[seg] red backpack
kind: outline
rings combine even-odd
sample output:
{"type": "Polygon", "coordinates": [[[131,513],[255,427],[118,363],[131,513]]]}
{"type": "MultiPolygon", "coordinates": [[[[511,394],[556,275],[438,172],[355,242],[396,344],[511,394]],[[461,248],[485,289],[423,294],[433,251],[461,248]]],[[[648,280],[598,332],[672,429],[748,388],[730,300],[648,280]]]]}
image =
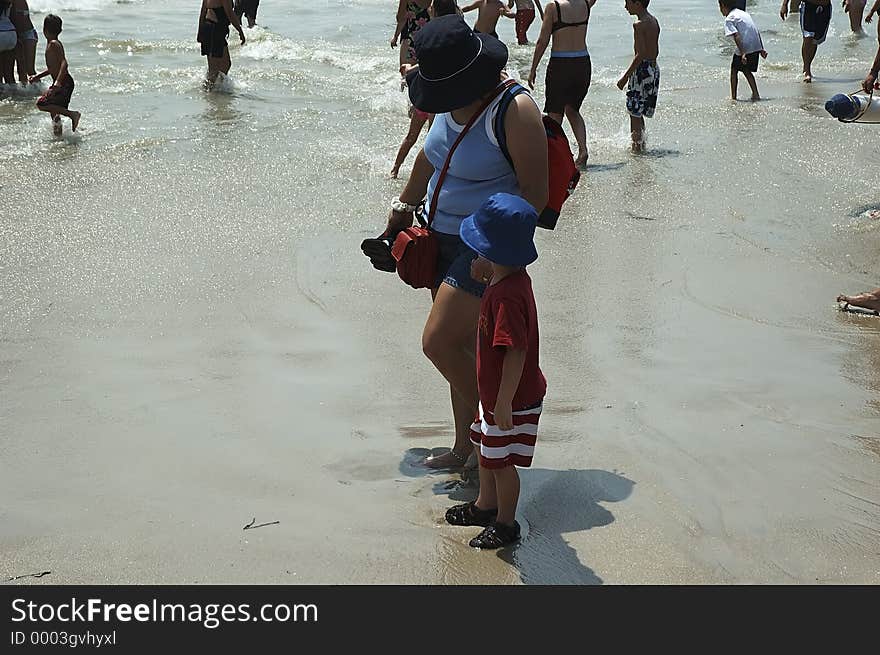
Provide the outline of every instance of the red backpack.
{"type": "MultiPolygon", "coordinates": [[[[580,173],[575,164],[568,140],[561,126],[549,116],[544,115],[543,120],[548,142],[548,204],[540,213],[537,225],[550,230],[555,228],[562,206],[575,189],[580,179],[580,173]]],[[[521,84],[515,83],[506,90],[499,103],[493,126],[498,145],[513,169],[513,162],[507,149],[505,132],[503,124],[504,115],[511,101],[519,94],[527,91],[521,84]]]]}

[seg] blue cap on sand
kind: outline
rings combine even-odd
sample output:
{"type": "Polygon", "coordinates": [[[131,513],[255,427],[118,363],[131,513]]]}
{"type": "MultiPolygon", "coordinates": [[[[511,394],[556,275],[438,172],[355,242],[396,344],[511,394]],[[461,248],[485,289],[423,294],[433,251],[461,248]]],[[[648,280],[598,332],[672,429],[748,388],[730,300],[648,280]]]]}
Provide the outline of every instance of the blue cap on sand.
{"type": "Polygon", "coordinates": [[[849,96],[844,94],[837,94],[825,103],[825,109],[835,118],[842,120],[852,117],[858,112],[859,108],[856,101],[849,96]]]}
{"type": "Polygon", "coordinates": [[[462,221],[459,234],[466,244],[484,258],[494,263],[505,266],[525,266],[535,261],[538,255],[533,241],[538,215],[533,206],[519,196],[505,193],[497,193],[489,198],[476,212],[462,221]]]}

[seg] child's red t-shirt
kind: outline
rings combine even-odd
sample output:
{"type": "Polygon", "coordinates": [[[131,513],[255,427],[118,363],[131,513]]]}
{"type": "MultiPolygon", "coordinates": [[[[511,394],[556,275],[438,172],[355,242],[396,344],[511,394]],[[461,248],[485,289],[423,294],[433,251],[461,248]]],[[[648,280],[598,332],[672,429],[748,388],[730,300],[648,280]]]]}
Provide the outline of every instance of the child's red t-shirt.
{"type": "Polygon", "coordinates": [[[539,367],[539,338],[536,306],[530,277],[524,268],[487,287],[482,298],[478,328],[477,371],[480,400],[485,411],[494,411],[502,374],[505,352],[508,347],[526,351],[525,363],[519,385],[512,401],[513,411],[537,405],[544,397],[546,390],[546,380],[539,367]]]}

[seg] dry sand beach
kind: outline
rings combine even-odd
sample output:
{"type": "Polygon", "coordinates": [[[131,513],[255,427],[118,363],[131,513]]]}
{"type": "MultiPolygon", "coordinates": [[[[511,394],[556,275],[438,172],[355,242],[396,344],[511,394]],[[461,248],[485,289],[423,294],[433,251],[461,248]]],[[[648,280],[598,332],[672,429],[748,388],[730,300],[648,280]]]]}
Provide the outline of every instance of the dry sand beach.
{"type": "MultiPolygon", "coordinates": [[[[79,141],[56,142],[24,101],[0,102],[0,141],[28,131],[0,160],[0,580],[51,570],[15,583],[393,583],[418,584],[880,583],[880,319],[839,313],[833,298],[880,285],[880,224],[863,213],[879,205],[876,127],[838,124],[820,108],[829,95],[854,86],[875,48],[872,39],[847,41],[842,15],[817,60],[813,86],[797,85],[799,48],[796,24],[768,23],[776,2],[757,4],[777,62],[759,80],[766,103],[725,102],[728,54],[720,53],[720,17],[707,10],[687,32],[668,9],[664,83],[646,157],[627,154],[626,118],[613,82],[626,65],[629,22],[621,7],[597,4],[593,39],[598,81],[585,106],[591,133],[591,165],[555,231],[537,234],[539,260],[531,268],[541,322],[542,364],[550,385],[533,469],[521,470],[523,542],[496,554],[468,548],[474,530],[445,525],[443,512],[453,499],[473,497],[457,473],[431,473],[415,464],[427,450],[452,444],[448,391],[419,349],[429,297],[370,267],[357,245],[383,224],[389,200],[402,184],[384,178],[406,123],[386,39],[348,64],[334,63],[353,39],[379,43],[390,17],[346,6],[345,24],[364,23],[364,34],[329,35],[322,56],[278,63],[287,38],[305,38],[265,0],[264,59],[233,52],[238,90],[206,96],[172,69],[149,89],[82,88],[81,104],[95,107],[79,141]],[[120,128],[116,111],[134,94],[144,115],[120,128]]],[[[99,63],[98,41],[124,38],[106,15],[91,34],[69,28],[77,83],[127,65],[123,44],[116,62],[99,63]]],[[[134,46],[136,66],[176,66],[198,76],[201,64],[193,45],[172,45],[134,46]]],[[[512,49],[512,65],[524,66],[531,51],[512,49]]],[[[304,10],[303,31],[321,18],[304,10]]],[[[191,40],[189,23],[174,38],[191,40]]],[[[511,20],[501,35],[513,41],[511,20]]]]}

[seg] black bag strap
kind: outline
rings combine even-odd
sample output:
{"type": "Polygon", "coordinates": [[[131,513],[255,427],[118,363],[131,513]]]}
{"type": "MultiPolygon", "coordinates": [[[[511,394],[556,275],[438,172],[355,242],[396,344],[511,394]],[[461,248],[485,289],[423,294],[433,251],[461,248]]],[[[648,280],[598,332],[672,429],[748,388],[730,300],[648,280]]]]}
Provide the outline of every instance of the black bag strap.
{"type": "Polygon", "coordinates": [[[470,129],[495,99],[516,83],[513,79],[508,79],[497,87],[491,95],[486,98],[480,107],[471,117],[449,150],[447,157],[437,182],[431,202],[429,213],[427,220],[427,227],[430,227],[437,208],[437,204],[439,199],[439,193],[446,176],[455,150],[470,129]]]}
{"type": "Polygon", "coordinates": [[[522,93],[528,93],[525,87],[520,84],[515,82],[506,89],[504,95],[498,104],[498,108],[493,123],[493,130],[500,149],[515,173],[515,168],[506,144],[506,135],[504,127],[504,117],[509,106],[516,96],[522,93]]]}

